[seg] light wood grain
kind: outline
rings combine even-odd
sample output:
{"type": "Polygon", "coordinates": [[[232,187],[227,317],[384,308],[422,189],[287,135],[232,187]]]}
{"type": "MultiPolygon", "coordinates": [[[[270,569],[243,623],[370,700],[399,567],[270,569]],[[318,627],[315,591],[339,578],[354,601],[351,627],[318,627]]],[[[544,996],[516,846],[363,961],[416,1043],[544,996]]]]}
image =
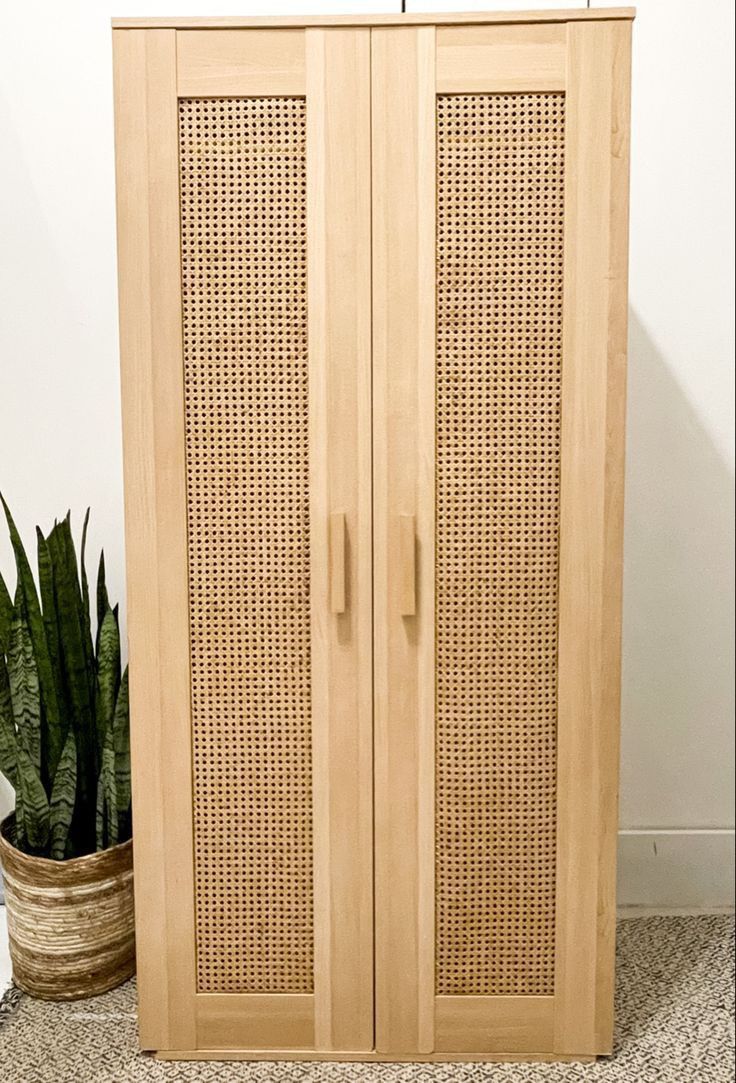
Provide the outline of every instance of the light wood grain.
{"type": "Polygon", "coordinates": [[[178,94],[183,97],[205,96],[300,95],[305,94],[305,33],[300,30],[243,29],[239,30],[194,30],[177,34],[177,78],[178,94]]]}
{"type": "Polygon", "coordinates": [[[435,639],[436,429],[436,252],[437,234],[436,191],[436,31],[430,27],[417,30],[416,121],[417,125],[416,198],[417,215],[416,258],[417,321],[416,326],[416,488],[417,504],[416,527],[416,553],[419,567],[416,580],[418,621],[416,726],[417,730],[418,837],[417,842],[418,897],[418,1051],[434,1050],[435,914],[435,749],[436,721],[435,717],[436,643],[435,639]]]}
{"type": "Polygon", "coordinates": [[[493,1053],[502,1051],[519,1053],[550,1049],[552,1045],[553,1025],[553,998],[536,996],[441,996],[436,999],[435,1021],[436,1029],[435,1050],[442,1053],[461,1052],[493,1053]]]}
{"type": "Polygon", "coordinates": [[[373,163],[374,412],[375,754],[376,848],[376,1049],[381,1053],[412,1050],[428,1053],[433,1047],[434,919],[434,708],[434,603],[434,501],[435,141],[434,28],[373,30],[372,37],[373,163]],[[416,617],[401,618],[402,572],[400,518],[415,516],[417,560],[416,617]]]}
{"type": "Polygon", "coordinates": [[[412,616],[416,614],[416,524],[414,515],[399,515],[398,538],[399,547],[396,557],[399,568],[399,611],[402,616],[412,616]]]}
{"type": "Polygon", "coordinates": [[[625,22],[569,27],[566,170],[565,317],[563,353],[558,730],[558,847],[555,1048],[556,1052],[609,1053],[612,1034],[617,806],[626,328],[630,49],[630,28],[625,22]]]}
{"type": "Polygon", "coordinates": [[[437,32],[437,93],[471,93],[553,91],[564,90],[566,77],[566,27],[559,23],[538,23],[540,24],[476,27],[440,27],[437,32]]]}
{"type": "Polygon", "coordinates": [[[201,1050],[216,1049],[221,1047],[246,1048],[250,1046],[263,1047],[271,1046],[283,1049],[310,1047],[314,1041],[314,997],[307,994],[204,994],[197,996],[195,1001],[197,1048],[201,1050]]]}
{"type": "Polygon", "coordinates": [[[315,928],[315,1041],[324,1050],[373,1048],[372,631],[370,201],[370,33],[366,29],[307,30],[308,312],[309,316],[310,412],[313,775],[315,928]],[[330,584],[328,580],[329,516],[343,513],[345,608],[340,614],[330,613],[330,584]]]}
{"type": "Polygon", "coordinates": [[[344,613],[346,605],[345,578],[346,570],[346,522],[344,513],[334,513],[330,515],[329,524],[330,535],[329,542],[330,580],[330,611],[337,615],[344,613]]]}
{"type": "Polygon", "coordinates": [[[208,28],[291,27],[345,27],[449,25],[471,25],[476,24],[587,21],[596,21],[614,19],[634,19],[636,11],[634,7],[601,8],[573,9],[452,13],[429,13],[354,15],[272,16],[176,17],[122,17],[112,19],[112,26],[123,29],[138,28],[169,27],[185,29],[208,28]]]}
{"type": "Polygon", "coordinates": [[[132,768],[140,1040],[144,1048],[194,1045],[194,941],[186,513],[179,245],[175,31],[157,30],[114,34],[121,363],[123,413],[132,768]]]}

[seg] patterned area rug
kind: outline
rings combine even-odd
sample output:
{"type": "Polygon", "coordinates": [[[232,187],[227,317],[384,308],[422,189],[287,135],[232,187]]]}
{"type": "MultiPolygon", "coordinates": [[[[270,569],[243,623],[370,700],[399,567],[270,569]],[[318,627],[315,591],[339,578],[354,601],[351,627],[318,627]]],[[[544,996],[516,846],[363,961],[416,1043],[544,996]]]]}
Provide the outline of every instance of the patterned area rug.
{"type": "Polygon", "coordinates": [[[22,995],[0,1013],[0,1075],[6,1083],[121,1083],[145,1081],[284,1083],[473,1083],[490,1080],[500,1083],[598,1083],[731,1083],[734,1077],[734,924],[730,917],[647,917],[619,923],[616,1050],[613,1056],[593,1064],[443,1064],[439,1065],[302,1063],[163,1063],[141,1054],[136,1049],[135,986],[133,982],[96,999],[65,1005],[37,1001],[22,995]]]}

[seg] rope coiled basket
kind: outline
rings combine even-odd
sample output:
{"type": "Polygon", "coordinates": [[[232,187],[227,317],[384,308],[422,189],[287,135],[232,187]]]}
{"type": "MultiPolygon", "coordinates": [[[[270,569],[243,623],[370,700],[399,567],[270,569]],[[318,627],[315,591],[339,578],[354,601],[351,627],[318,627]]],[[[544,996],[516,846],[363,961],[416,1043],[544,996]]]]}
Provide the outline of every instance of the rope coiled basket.
{"type": "Polygon", "coordinates": [[[3,872],[11,960],[15,985],[28,994],[50,1000],[75,1000],[108,991],[129,978],[135,970],[132,840],[99,852],[61,862],[25,854],[14,847],[15,820],[13,814],[0,823],[0,862],[3,872]]]}

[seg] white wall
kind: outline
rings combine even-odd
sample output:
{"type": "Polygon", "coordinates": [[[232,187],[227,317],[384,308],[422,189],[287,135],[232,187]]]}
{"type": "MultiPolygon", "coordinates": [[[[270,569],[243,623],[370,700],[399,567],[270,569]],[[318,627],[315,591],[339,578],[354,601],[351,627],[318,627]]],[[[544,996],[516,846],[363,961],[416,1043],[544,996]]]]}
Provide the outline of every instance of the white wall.
{"type": "MultiPolygon", "coordinates": [[[[670,905],[721,902],[733,869],[732,836],[722,831],[733,826],[732,524],[733,445],[732,75],[733,7],[731,0],[641,0],[635,30],[631,244],[631,329],[625,584],[622,774],[622,900],[670,905]]],[[[30,0],[4,8],[0,38],[0,342],[0,484],[30,545],[36,521],[47,527],[71,505],[79,525],[86,504],[92,504],[91,552],[106,548],[112,596],[122,599],[124,580],[115,265],[113,159],[109,19],[111,15],[240,13],[399,10],[399,3],[231,3],[179,0],[175,3],[30,0]]],[[[408,2],[410,11],[493,7],[488,3],[408,2]]],[[[14,582],[9,547],[0,528],[0,571],[14,582]]],[[[586,6],[572,3],[506,2],[498,7],[586,6]]],[[[0,813],[8,806],[7,789],[0,796],[0,813]]]]}
{"type": "Polygon", "coordinates": [[[634,30],[630,309],[630,339],[623,670],[621,819],[624,829],[673,829],[655,834],[625,834],[621,844],[622,900],[629,902],[661,900],[671,905],[726,902],[733,894],[733,835],[712,829],[733,828],[733,291],[733,4],[727,0],[693,4],[680,0],[642,0],[634,30]]]}

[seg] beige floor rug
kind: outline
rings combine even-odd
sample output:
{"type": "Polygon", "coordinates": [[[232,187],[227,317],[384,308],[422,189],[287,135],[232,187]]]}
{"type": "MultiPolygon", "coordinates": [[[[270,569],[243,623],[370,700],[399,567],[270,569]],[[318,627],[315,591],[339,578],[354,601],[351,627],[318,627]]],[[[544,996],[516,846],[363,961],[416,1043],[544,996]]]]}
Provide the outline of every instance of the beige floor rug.
{"type": "Polygon", "coordinates": [[[618,936],[617,1028],[615,1055],[592,1064],[478,1064],[406,1065],[289,1063],[162,1063],[136,1052],[135,987],[133,982],[99,998],[66,1005],[45,1003],[11,992],[0,1014],[0,1079],[5,1083],[126,1083],[130,1081],[168,1081],[276,1083],[367,1083],[477,1083],[488,1080],[499,1083],[564,1083],[568,1081],[622,1083],[731,1083],[734,1077],[734,925],[730,917],[649,917],[621,921],[618,936]]]}

